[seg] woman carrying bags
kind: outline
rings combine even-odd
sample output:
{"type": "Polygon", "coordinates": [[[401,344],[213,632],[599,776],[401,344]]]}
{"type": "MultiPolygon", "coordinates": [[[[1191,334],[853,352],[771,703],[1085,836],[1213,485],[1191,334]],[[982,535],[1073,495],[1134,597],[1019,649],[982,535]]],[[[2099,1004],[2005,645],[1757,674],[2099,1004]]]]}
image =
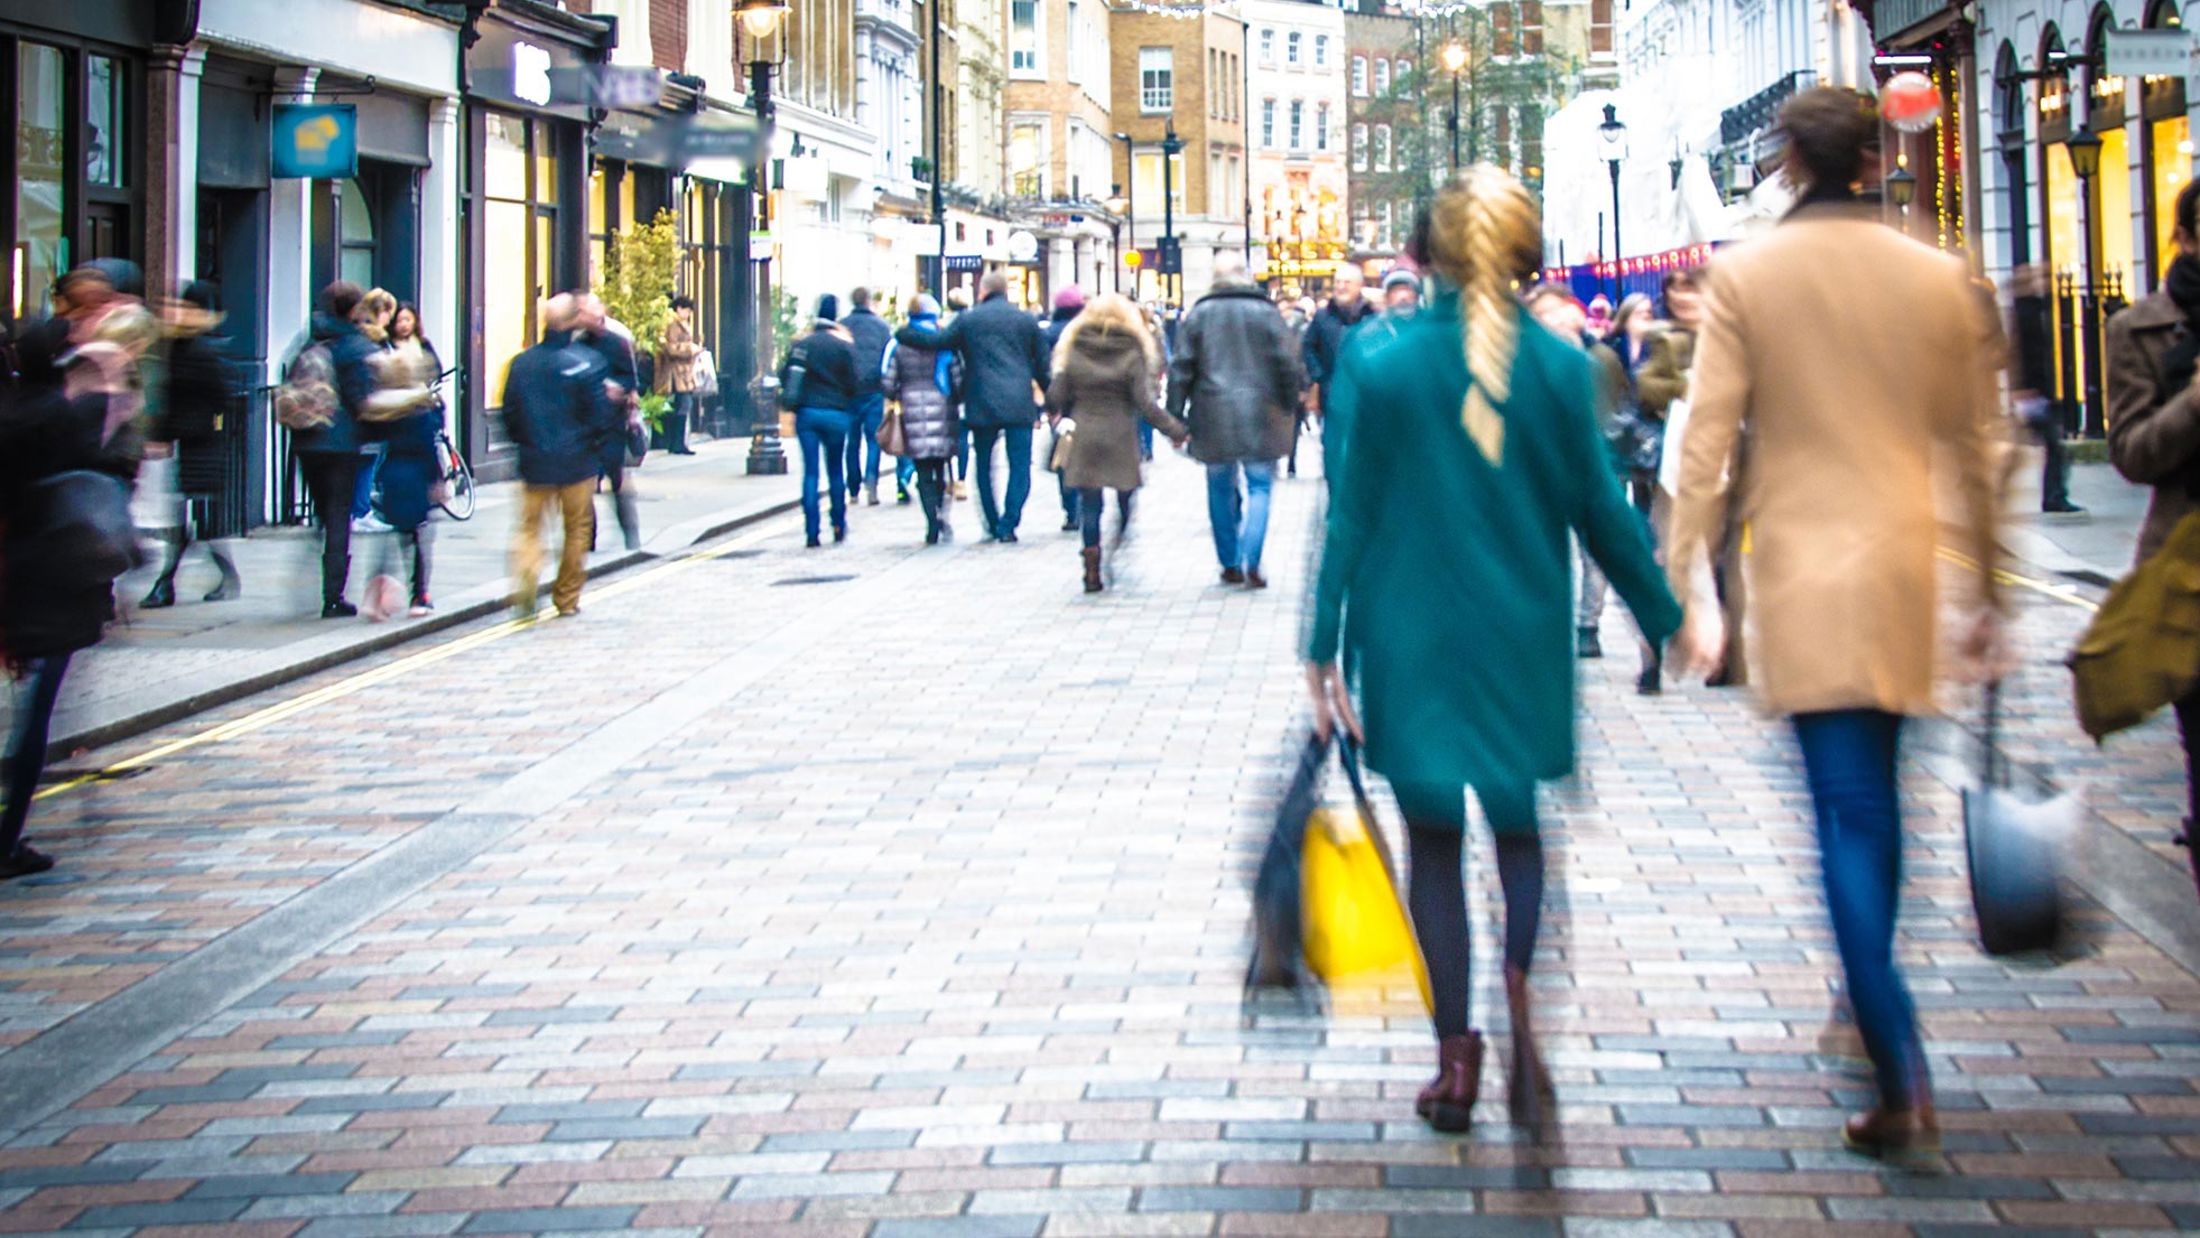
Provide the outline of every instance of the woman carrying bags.
{"type": "MultiPolygon", "coordinates": [[[[925,545],[935,545],[954,536],[947,516],[948,468],[962,442],[959,403],[961,364],[955,353],[904,345],[897,340],[889,340],[882,364],[885,395],[898,406],[906,449],[903,459],[912,465],[926,524],[925,545]]],[[[921,293],[907,302],[908,323],[930,330],[938,329],[941,308],[933,297],[921,293]]]]}
{"type": "Polygon", "coordinates": [[[1118,541],[1130,522],[1134,494],[1141,481],[1143,456],[1137,428],[1148,421],[1181,445],[1188,433],[1184,423],[1159,407],[1159,378],[1163,365],[1159,342],[1146,327],[1137,307],[1126,297],[1111,293],[1090,303],[1067,327],[1056,351],[1047,397],[1047,414],[1056,427],[1073,423],[1063,481],[1077,495],[1082,534],[1083,586],[1088,594],[1103,591],[1101,536],[1103,488],[1117,491],[1118,541]]]}
{"type": "Polygon", "coordinates": [[[1415,1108],[1438,1131],[1465,1131],[1478,1095],[1484,1038],[1468,1025],[1470,952],[1462,872],[1466,789],[1473,788],[1494,836],[1506,909],[1504,976],[1512,1029],[1509,1099],[1514,1120],[1539,1130],[1554,1117],[1549,1081],[1533,1042],[1527,982],[1540,916],[1544,866],[1535,807],[1537,781],[1567,776],[1574,766],[1573,553],[1569,535],[1577,533],[1652,642],[1663,642],[1681,622],[1639,518],[1618,489],[1598,427],[1595,377],[1583,352],[1532,324],[1511,288],[1542,263],[1541,223],[1529,193],[1508,174],[1487,165],[1471,168],[1441,190],[1417,227],[1415,259],[1437,278],[1437,296],[1393,332],[1356,335],[1334,373],[1329,405],[1349,436],[1328,516],[1306,667],[1317,733],[1327,736],[1334,721],[1361,738],[1339,657],[1352,667],[1365,713],[1365,763],[1391,781],[1406,820],[1410,862],[1409,907],[1431,982],[1440,1067],[1415,1108]]]}

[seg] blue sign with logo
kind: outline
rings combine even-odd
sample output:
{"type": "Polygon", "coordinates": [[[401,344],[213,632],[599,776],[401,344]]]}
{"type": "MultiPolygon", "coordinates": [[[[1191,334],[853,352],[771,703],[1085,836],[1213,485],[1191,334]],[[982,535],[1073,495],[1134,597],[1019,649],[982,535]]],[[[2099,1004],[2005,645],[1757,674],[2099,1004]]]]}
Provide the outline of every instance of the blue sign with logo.
{"type": "Polygon", "coordinates": [[[276,104],[273,108],[272,135],[272,175],[279,178],[347,178],[357,175],[358,151],[356,106],[349,104],[276,104]]]}

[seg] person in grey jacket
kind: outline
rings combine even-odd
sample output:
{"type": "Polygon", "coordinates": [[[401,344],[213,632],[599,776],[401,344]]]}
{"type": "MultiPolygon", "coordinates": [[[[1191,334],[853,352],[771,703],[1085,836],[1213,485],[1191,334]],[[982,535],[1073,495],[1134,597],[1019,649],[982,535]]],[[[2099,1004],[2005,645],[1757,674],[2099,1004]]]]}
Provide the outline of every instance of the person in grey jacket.
{"type": "Polygon", "coordinates": [[[1189,424],[1191,455],[1207,466],[1209,514],[1223,583],[1264,588],[1260,564],[1277,464],[1291,449],[1297,398],[1304,385],[1303,370],[1292,331],[1261,289],[1252,283],[1241,258],[1227,256],[1217,260],[1213,289],[1183,318],[1169,370],[1168,411],[1189,424]]]}
{"type": "MultiPolygon", "coordinates": [[[[885,395],[899,406],[907,452],[904,459],[912,464],[926,523],[925,543],[933,546],[954,536],[946,515],[947,470],[959,447],[962,423],[959,409],[960,361],[952,353],[889,342],[882,366],[885,395]]],[[[939,304],[931,296],[919,294],[906,305],[910,325],[936,330],[940,313],[939,304]]]]}
{"type": "Polygon", "coordinates": [[[1007,277],[999,271],[988,273],[980,283],[981,304],[955,317],[944,330],[905,326],[895,336],[903,346],[954,350],[965,368],[964,419],[975,440],[977,487],[988,538],[1013,544],[1030,488],[1033,432],[1039,418],[1039,404],[1049,377],[1049,357],[1040,326],[1007,298],[1007,277]],[[1010,472],[1004,501],[996,502],[992,474],[993,445],[1005,440],[1010,472]]]}

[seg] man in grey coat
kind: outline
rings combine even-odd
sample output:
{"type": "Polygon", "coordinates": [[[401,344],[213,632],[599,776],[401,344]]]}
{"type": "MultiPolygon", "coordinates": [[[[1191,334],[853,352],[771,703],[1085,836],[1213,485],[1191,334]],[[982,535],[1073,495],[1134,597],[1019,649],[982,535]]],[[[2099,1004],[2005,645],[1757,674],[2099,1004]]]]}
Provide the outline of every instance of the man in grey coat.
{"type": "Polygon", "coordinates": [[[1251,281],[1242,258],[1229,254],[1217,260],[1213,288],[1182,320],[1170,369],[1167,411],[1189,423],[1191,455],[1207,466],[1209,514],[1223,582],[1259,589],[1266,583],[1259,570],[1277,462],[1290,451],[1297,398],[1304,385],[1304,373],[1294,335],[1277,309],[1251,281]]]}

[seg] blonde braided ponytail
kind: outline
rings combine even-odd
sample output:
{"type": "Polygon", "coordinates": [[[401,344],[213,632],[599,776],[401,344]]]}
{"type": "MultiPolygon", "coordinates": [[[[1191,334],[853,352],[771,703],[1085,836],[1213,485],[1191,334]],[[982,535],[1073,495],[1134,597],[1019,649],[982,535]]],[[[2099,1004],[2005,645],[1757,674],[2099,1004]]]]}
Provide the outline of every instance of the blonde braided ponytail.
{"type": "Polygon", "coordinates": [[[1530,194],[1514,177],[1493,165],[1479,164],[1461,173],[1437,195],[1430,209],[1428,263],[1462,290],[1463,345],[1470,381],[1461,409],[1462,426],[1485,457],[1493,465],[1502,461],[1504,438],[1502,407],[1510,397],[1510,374],[1518,341],[1519,324],[1514,285],[1541,264],[1542,248],[1539,213],[1530,194]]]}

